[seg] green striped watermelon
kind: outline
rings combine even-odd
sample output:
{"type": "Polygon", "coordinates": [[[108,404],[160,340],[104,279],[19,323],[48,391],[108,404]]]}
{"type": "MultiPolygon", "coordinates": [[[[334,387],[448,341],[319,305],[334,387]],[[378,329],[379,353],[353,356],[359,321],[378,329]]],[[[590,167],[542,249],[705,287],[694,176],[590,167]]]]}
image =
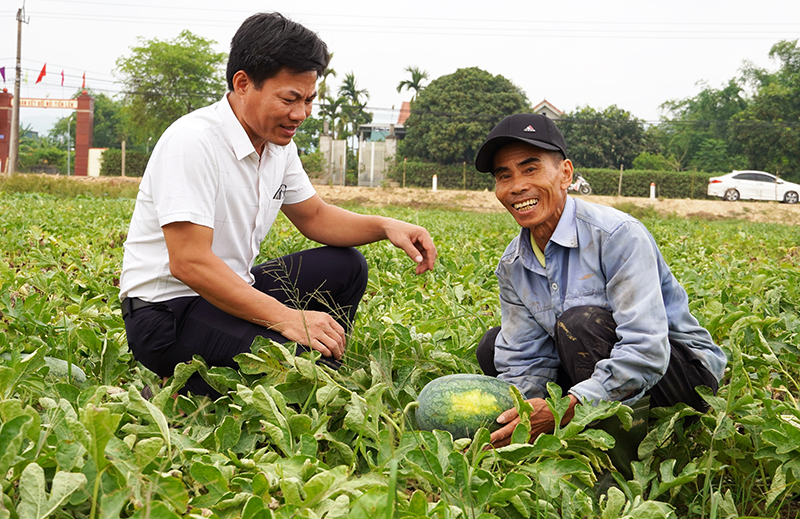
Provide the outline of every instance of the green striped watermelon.
{"type": "Polygon", "coordinates": [[[491,432],[499,427],[496,418],[504,411],[513,408],[515,404],[510,391],[511,384],[496,378],[483,375],[467,374],[457,374],[440,377],[427,384],[420,393],[418,399],[419,405],[416,411],[416,421],[420,429],[430,431],[436,429],[449,431],[456,438],[471,438],[480,427],[487,427],[491,432]]]}

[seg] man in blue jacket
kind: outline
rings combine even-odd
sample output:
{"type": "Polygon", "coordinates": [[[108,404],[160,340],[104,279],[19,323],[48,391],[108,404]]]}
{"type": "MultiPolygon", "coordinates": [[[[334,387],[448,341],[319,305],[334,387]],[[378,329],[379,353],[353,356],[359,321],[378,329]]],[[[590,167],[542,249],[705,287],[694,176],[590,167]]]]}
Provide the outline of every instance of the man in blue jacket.
{"type": "MultiPolygon", "coordinates": [[[[671,273],[654,240],[642,223],[623,212],[567,196],[567,190],[572,180],[573,166],[567,155],[566,141],[552,120],[539,114],[516,114],[505,119],[492,130],[476,156],[476,169],[495,175],[496,196],[522,228],[504,252],[497,267],[502,315],[501,326],[487,331],[476,349],[482,371],[515,384],[533,404],[532,437],[552,429],[555,421],[544,401],[547,382],[556,382],[569,394],[570,404],[564,423],[572,418],[576,403],[592,404],[602,400],[631,404],[647,393],[653,406],[671,406],[682,401],[701,411],[707,406],[694,388],[703,384],[716,392],[726,365],[726,356],[689,311],[687,294],[671,273]]],[[[497,417],[503,427],[491,435],[494,446],[507,445],[519,418],[514,408],[497,417]]]]}

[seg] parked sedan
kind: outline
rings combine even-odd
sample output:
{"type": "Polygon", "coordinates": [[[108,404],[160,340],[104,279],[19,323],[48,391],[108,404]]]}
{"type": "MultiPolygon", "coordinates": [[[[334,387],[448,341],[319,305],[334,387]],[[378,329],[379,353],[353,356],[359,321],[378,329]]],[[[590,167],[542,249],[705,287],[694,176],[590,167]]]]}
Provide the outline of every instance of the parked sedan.
{"type": "Polygon", "coordinates": [[[720,197],[728,201],[734,201],[744,199],[779,201],[793,204],[798,202],[800,191],[800,184],[785,181],[769,173],[758,171],[745,170],[747,171],[734,171],[725,175],[709,178],[708,195],[720,197]]]}

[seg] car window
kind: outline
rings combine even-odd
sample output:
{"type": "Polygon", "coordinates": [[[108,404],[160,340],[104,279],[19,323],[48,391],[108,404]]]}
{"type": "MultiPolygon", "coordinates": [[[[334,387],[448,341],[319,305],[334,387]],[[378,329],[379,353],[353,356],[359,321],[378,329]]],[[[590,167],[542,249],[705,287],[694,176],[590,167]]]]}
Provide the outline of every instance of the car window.
{"type": "Polygon", "coordinates": [[[753,174],[747,173],[741,173],[736,175],[732,177],[736,180],[755,180],[753,174]]]}
{"type": "Polygon", "coordinates": [[[775,183],[775,178],[771,176],[762,174],[753,174],[753,175],[757,181],[764,182],[775,183]]]}

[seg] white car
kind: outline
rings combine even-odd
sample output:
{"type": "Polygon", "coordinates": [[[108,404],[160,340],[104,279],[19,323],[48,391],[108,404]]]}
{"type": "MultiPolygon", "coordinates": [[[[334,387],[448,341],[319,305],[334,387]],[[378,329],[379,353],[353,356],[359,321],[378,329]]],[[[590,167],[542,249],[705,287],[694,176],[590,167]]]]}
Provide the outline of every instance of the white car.
{"type": "Polygon", "coordinates": [[[792,204],[797,203],[800,193],[800,184],[785,181],[769,173],[751,170],[737,170],[725,175],[710,178],[708,185],[708,195],[720,197],[728,201],[743,199],[778,201],[792,204]]]}

